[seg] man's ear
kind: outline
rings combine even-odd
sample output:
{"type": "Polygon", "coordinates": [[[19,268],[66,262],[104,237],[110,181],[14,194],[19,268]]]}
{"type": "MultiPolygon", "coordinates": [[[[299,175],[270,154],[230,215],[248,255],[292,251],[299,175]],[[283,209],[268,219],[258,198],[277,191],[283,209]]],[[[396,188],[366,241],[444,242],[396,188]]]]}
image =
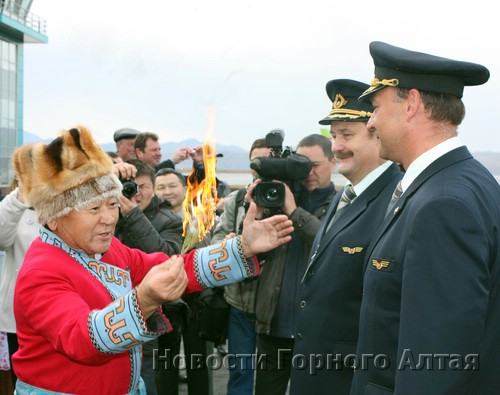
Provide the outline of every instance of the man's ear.
{"type": "Polygon", "coordinates": [[[417,89],[411,89],[408,93],[406,100],[407,106],[406,111],[408,119],[415,117],[419,110],[423,105],[420,93],[417,89]]]}
{"type": "Polygon", "coordinates": [[[58,222],[56,218],[55,220],[52,220],[47,223],[48,228],[53,232],[55,232],[57,229],[58,222]]]}

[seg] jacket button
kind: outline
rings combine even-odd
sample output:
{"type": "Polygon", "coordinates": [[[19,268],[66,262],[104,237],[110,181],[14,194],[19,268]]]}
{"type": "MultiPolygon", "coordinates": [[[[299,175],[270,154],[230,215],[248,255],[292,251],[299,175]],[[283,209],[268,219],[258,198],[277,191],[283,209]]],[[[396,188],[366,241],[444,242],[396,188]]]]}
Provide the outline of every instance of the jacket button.
{"type": "Polygon", "coordinates": [[[300,307],[303,308],[306,306],[306,301],[304,300],[303,299],[300,303],[300,307]]]}
{"type": "Polygon", "coordinates": [[[302,335],[299,331],[296,335],[296,339],[299,340],[303,339],[302,338],[302,335]]]}
{"type": "Polygon", "coordinates": [[[309,277],[310,276],[313,276],[315,273],[314,269],[310,269],[308,272],[309,277]]]}

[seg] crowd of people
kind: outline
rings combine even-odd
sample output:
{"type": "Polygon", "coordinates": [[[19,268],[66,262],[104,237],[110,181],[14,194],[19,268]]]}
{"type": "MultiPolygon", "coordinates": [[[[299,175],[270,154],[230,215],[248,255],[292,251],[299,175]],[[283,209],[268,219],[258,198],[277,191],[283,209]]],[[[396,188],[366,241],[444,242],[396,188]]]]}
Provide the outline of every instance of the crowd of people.
{"type": "MultiPolygon", "coordinates": [[[[13,154],[15,176],[10,192],[0,203],[0,248],[5,254],[0,292],[0,326],[17,394],[93,393],[112,394],[178,394],[180,381],[179,354],[185,354],[188,394],[212,394],[210,371],[204,362],[215,346],[200,337],[198,296],[203,289],[222,286],[229,311],[227,326],[227,356],[229,375],[226,394],[414,394],[500,394],[496,345],[500,344],[500,185],[459,140],[458,127],[466,114],[462,98],[464,87],[487,83],[489,72],[484,66],[403,49],[381,42],[372,42],[369,49],[376,69],[370,84],[348,79],[333,79],[325,85],[332,108],[319,123],[330,127],[331,139],[318,133],[303,136],[293,153],[308,162],[308,175],[298,180],[274,180],[284,186],[280,206],[258,206],[253,197],[263,182],[259,173],[252,169],[253,183],[236,191],[217,178],[214,193],[217,199],[215,225],[193,249],[181,252],[187,179],[174,166],[192,158],[194,178],[205,178],[202,147],[182,147],[164,161],[157,134],[126,128],[115,131],[116,152],[103,152],[83,125],[64,131],[53,142],[24,145],[13,154]],[[333,185],[332,174],[335,169],[348,180],[343,187],[333,185]],[[128,180],[133,180],[131,191],[123,189],[128,180]]],[[[249,160],[269,156],[274,152],[263,134],[257,136],[249,150],[249,160]]]]}

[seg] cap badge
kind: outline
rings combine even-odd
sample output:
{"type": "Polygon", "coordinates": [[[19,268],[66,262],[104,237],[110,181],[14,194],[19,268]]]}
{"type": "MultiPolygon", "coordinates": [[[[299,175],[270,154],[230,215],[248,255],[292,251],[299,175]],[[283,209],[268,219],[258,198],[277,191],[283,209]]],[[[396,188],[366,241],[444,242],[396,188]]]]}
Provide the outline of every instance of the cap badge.
{"type": "Polygon", "coordinates": [[[339,93],[337,93],[334,99],[333,104],[333,108],[336,109],[343,107],[347,102],[347,100],[339,93]]]}

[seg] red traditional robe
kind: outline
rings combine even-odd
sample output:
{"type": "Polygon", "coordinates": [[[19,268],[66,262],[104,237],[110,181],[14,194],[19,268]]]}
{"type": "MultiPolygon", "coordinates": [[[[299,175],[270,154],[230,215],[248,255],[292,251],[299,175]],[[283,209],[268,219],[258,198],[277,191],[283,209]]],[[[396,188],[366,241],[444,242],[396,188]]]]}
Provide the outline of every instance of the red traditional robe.
{"type": "MultiPolygon", "coordinates": [[[[19,351],[13,355],[13,364],[17,377],[23,382],[45,390],[76,394],[125,394],[137,388],[131,388],[133,373],[141,369],[130,351],[118,351],[111,353],[98,347],[100,338],[107,337],[118,344],[122,339],[118,336],[113,337],[109,332],[119,332],[122,322],[106,318],[107,331],[98,332],[93,325],[91,317],[100,311],[108,309],[113,300],[108,289],[97,279],[94,273],[86,268],[61,248],[46,243],[37,238],[29,249],[19,275],[15,292],[14,305],[19,343],[19,351]]],[[[113,239],[110,249],[101,257],[100,262],[111,264],[114,269],[106,273],[107,281],[122,282],[128,275],[133,288],[138,285],[151,267],[167,260],[168,256],[162,253],[146,254],[138,250],[126,247],[118,239],[113,239]]],[[[234,243],[228,256],[223,243],[221,255],[221,246],[206,248],[211,250],[195,250],[184,256],[186,272],[189,280],[186,293],[197,291],[213,284],[205,284],[202,273],[208,273],[230,262],[236,248],[234,243]]],[[[148,326],[151,322],[151,316],[146,324],[136,303],[137,320],[148,335],[154,337],[171,329],[168,321],[161,312],[156,313],[154,328],[148,326]]],[[[223,272],[235,281],[258,273],[259,269],[254,260],[244,262],[239,259],[241,263],[233,265],[229,271],[223,272]]],[[[123,308],[115,300],[116,310],[123,308]]],[[[214,273],[214,278],[220,277],[219,273],[214,273]]],[[[134,295],[128,299],[134,302],[134,295]]]]}

